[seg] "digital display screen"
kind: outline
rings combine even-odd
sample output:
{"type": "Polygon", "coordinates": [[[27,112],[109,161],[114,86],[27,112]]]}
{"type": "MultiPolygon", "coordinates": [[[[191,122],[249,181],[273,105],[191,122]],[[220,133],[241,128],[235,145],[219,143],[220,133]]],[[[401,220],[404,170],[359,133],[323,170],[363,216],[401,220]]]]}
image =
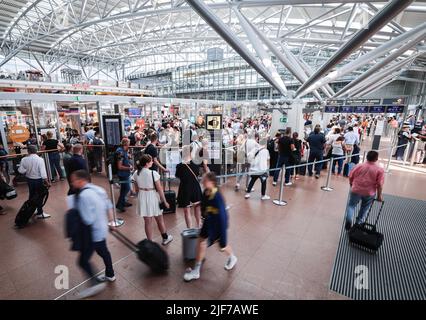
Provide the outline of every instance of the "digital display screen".
{"type": "Polygon", "coordinates": [[[324,107],[324,112],[327,113],[338,113],[339,111],[339,107],[337,106],[330,106],[328,105],[324,107]]]}
{"type": "Polygon", "coordinates": [[[352,106],[341,106],[340,108],[340,112],[343,113],[352,113],[354,109],[352,106]]]}
{"type": "Polygon", "coordinates": [[[354,112],[357,113],[368,113],[369,109],[369,107],[367,106],[355,106],[354,108],[354,112]]]}
{"type": "Polygon", "coordinates": [[[385,106],[371,106],[369,112],[372,113],[385,113],[385,106]]]}
{"type": "Polygon", "coordinates": [[[387,109],[387,113],[403,113],[404,111],[404,106],[388,106],[387,109]]]}
{"type": "Polygon", "coordinates": [[[128,112],[129,117],[133,117],[131,118],[137,117],[141,117],[141,109],[137,108],[130,108],[129,107],[128,112]]]}
{"type": "Polygon", "coordinates": [[[104,132],[105,144],[109,146],[113,146],[120,145],[122,137],[122,123],[121,116],[119,115],[107,115],[103,116],[103,128],[104,132]]]}

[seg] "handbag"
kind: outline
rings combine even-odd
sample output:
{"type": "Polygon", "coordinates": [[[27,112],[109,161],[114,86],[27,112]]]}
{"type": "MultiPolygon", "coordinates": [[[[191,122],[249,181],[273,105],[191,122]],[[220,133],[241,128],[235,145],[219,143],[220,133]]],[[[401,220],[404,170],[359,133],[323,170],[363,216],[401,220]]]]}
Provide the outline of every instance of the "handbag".
{"type": "MultiPolygon", "coordinates": [[[[152,174],[152,179],[154,187],[156,192],[158,193],[158,191],[155,183],[154,176],[153,172],[155,171],[151,170],[152,174]]],[[[160,209],[163,210],[167,209],[163,201],[162,203],[160,200],[159,205],[160,209]]]]}

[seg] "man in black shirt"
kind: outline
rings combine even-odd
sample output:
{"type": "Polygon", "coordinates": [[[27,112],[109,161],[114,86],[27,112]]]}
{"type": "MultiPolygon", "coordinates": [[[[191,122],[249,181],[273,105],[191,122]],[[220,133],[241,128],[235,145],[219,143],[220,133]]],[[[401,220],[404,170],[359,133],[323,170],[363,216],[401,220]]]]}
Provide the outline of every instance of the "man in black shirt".
{"type": "MultiPolygon", "coordinates": [[[[291,128],[286,128],[284,136],[280,138],[278,142],[279,154],[278,160],[276,168],[281,168],[284,164],[287,168],[291,164],[292,154],[295,149],[294,141],[291,137],[291,128]]],[[[288,186],[293,184],[290,182],[290,178],[291,170],[286,168],[285,177],[285,184],[288,186]]],[[[280,173],[280,170],[276,170],[274,173],[273,184],[275,187],[280,173]]]]}
{"type": "Polygon", "coordinates": [[[64,150],[64,145],[56,139],[53,139],[53,135],[52,131],[48,131],[46,135],[48,139],[44,141],[41,149],[48,151],[48,157],[52,176],[51,178],[51,182],[55,182],[56,176],[58,172],[61,181],[65,179],[60,164],[60,155],[58,150],[64,150]]]}
{"type": "Polygon", "coordinates": [[[145,150],[145,154],[147,154],[151,156],[153,160],[153,164],[151,168],[151,170],[156,170],[157,172],[159,168],[164,172],[169,172],[168,168],[167,170],[163,165],[162,166],[158,159],[158,151],[156,145],[157,147],[158,141],[158,137],[156,133],[152,133],[150,137],[150,142],[146,148],[145,150]]]}
{"type": "MultiPolygon", "coordinates": [[[[317,161],[315,165],[315,178],[320,178],[320,173],[322,169],[323,163],[317,163],[323,160],[323,156],[324,148],[326,141],[324,134],[320,132],[320,126],[316,125],[314,130],[309,136],[307,140],[309,144],[310,152],[308,162],[310,163],[314,161],[317,161]]],[[[308,168],[309,176],[313,175],[312,165],[309,165],[308,168]]]]}
{"type": "Polygon", "coordinates": [[[85,160],[82,155],[83,155],[83,146],[80,144],[75,144],[73,147],[73,154],[70,159],[64,161],[64,165],[69,185],[69,188],[68,195],[75,194],[75,189],[74,191],[71,185],[71,174],[76,171],[81,170],[83,170],[88,171],[87,164],[85,160]]]}

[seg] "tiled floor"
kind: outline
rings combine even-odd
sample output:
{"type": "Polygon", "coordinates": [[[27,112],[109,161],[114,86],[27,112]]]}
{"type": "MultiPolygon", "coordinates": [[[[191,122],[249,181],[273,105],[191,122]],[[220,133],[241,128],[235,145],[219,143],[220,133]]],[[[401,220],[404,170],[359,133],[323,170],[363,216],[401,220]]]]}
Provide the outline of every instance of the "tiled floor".
{"type": "MultiPolygon", "coordinates": [[[[284,198],[289,204],[284,207],[275,206],[272,201],[262,202],[259,195],[260,185],[256,185],[251,199],[245,200],[242,192],[234,192],[232,180],[221,188],[230,207],[229,242],[233,247],[239,259],[236,268],[230,272],[224,270],[225,257],[214,247],[209,248],[200,280],[186,284],[182,278],[186,266],[182,259],[180,233],[185,227],[182,211],[165,216],[166,225],[175,239],[166,249],[170,255],[171,269],[167,275],[157,276],[150,274],[147,267],[137,260],[136,256],[114,238],[109,236],[108,245],[115,263],[117,281],[96,298],[101,299],[346,299],[328,290],[328,286],[339,238],[340,229],[349,188],[347,179],[342,177],[331,177],[332,192],[325,192],[319,189],[325,182],[325,171],[320,180],[304,176],[292,186],[285,188],[284,198]]],[[[27,196],[26,184],[18,186],[19,198],[1,203],[9,214],[0,217],[0,299],[75,299],[75,294],[84,287],[84,283],[72,291],[55,289],[55,266],[64,265],[69,268],[70,290],[86,280],[76,264],[77,253],[69,251],[69,243],[64,239],[63,219],[66,208],[64,195],[67,189],[66,181],[53,185],[45,210],[53,216],[50,220],[36,222],[21,230],[16,230],[12,227],[15,214],[27,196]]],[[[386,176],[385,193],[425,200],[426,168],[418,167],[408,169],[397,164],[391,166],[391,173],[386,176]]],[[[144,237],[143,221],[132,210],[120,215],[126,221],[121,230],[136,242],[144,237]]],[[[278,197],[279,188],[268,184],[268,193],[273,199],[278,197]]],[[[109,190],[105,177],[95,176],[93,181],[109,190]]],[[[95,255],[92,261],[100,271],[103,263],[95,255]]],[[[156,229],[157,241],[161,237],[156,229]]]]}

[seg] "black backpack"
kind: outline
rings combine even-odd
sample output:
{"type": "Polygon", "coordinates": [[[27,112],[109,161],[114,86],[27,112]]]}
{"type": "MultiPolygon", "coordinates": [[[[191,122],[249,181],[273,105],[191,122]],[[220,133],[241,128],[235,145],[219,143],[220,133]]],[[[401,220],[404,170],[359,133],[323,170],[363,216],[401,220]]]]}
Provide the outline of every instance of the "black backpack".
{"type": "Polygon", "coordinates": [[[114,151],[109,154],[106,160],[106,164],[108,168],[110,164],[112,168],[112,174],[115,175],[118,173],[118,162],[120,154],[116,151],[114,151]]]}
{"type": "Polygon", "coordinates": [[[92,140],[92,144],[95,145],[103,145],[103,143],[101,139],[97,137],[96,137],[92,140]]]}
{"type": "Polygon", "coordinates": [[[130,142],[130,146],[134,146],[136,145],[136,141],[135,132],[131,132],[128,138],[129,138],[130,142]]]}

